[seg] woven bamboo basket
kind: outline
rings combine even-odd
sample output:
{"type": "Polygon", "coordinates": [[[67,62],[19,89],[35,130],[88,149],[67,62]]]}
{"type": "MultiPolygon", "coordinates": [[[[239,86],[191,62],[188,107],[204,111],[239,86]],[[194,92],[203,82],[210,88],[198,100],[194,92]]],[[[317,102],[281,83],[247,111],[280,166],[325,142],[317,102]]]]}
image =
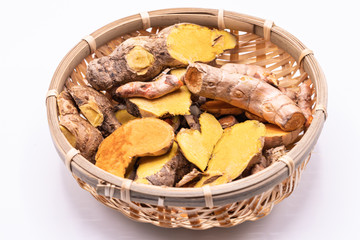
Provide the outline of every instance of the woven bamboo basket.
{"type": "Polygon", "coordinates": [[[185,9],[167,9],[141,13],[118,20],[103,27],[82,39],[62,60],[55,72],[46,97],[47,113],[50,131],[57,151],[67,167],[81,187],[89,192],[100,202],[121,212],[133,220],[151,223],[158,226],[172,228],[181,227],[193,229],[206,229],[214,227],[230,227],[249,220],[254,221],[269,214],[274,205],[290,195],[298,183],[326,119],[327,89],[325,77],[312,52],[294,36],[277,26],[271,21],[229,11],[209,9],[183,8],[185,9]],[[88,62],[95,58],[110,54],[118,45],[129,37],[153,34],[165,27],[180,22],[188,22],[228,30],[237,36],[238,43],[235,49],[226,52],[216,59],[218,66],[229,62],[254,64],[266,67],[274,73],[282,86],[297,86],[307,79],[312,80],[312,102],[313,120],[306,132],[302,132],[290,151],[278,161],[265,169],[251,176],[222,185],[199,188],[179,188],[152,186],[137,183],[110,174],[98,168],[80,155],[78,151],[70,145],[59,129],[56,97],[63,90],[65,82],[69,79],[75,84],[87,85],[85,74],[88,62]]]}

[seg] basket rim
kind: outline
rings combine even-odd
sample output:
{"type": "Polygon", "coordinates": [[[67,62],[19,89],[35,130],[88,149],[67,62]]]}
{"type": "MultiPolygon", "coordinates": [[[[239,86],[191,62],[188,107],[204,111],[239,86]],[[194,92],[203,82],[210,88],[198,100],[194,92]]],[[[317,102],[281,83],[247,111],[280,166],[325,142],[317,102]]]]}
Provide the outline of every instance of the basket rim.
{"type": "MultiPolygon", "coordinates": [[[[270,188],[288,177],[288,166],[282,162],[276,162],[259,173],[225,184],[210,187],[214,205],[221,205],[249,198],[270,188]]],[[[205,206],[204,192],[202,188],[181,188],[154,186],[133,182],[129,188],[129,193],[132,201],[154,204],[158,203],[159,198],[163,199],[164,204],[168,206],[205,206]]],[[[217,27],[219,9],[193,8],[172,8],[168,9],[156,10],[148,12],[152,26],[167,26],[177,22],[190,21],[194,23],[217,27]]],[[[83,180],[98,190],[98,194],[105,195],[109,184],[120,190],[122,185],[128,180],[113,175],[97,167],[78,154],[72,157],[71,168],[75,175],[82,176],[83,180]]],[[[49,91],[60,92],[71,71],[90,53],[89,45],[85,41],[81,41],[63,58],[54,74],[49,87],[49,91]]],[[[294,160],[296,169],[311,152],[317,141],[325,121],[325,111],[315,111],[311,125],[296,146],[286,154],[294,160]]],[[[140,15],[136,14],[112,22],[97,30],[90,35],[94,38],[97,46],[101,46],[110,40],[126,33],[142,29],[143,23],[140,15]]],[[[49,127],[54,144],[60,156],[64,160],[67,154],[72,147],[61,133],[58,124],[56,98],[56,93],[46,97],[46,104],[49,127]]],[[[263,27],[265,20],[247,15],[229,11],[223,11],[224,24],[230,29],[251,32],[263,37],[263,27]]],[[[327,87],[325,77],[318,63],[313,55],[308,55],[303,60],[303,68],[309,75],[315,86],[316,96],[316,104],[326,109],[327,103],[327,87]]],[[[270,40],[290,54],[294,59],[298,59],[300,52],[307,48],[298,39],[275,24],[271,29],[270,40]]],[[[118,194],[113,197],[122,197],[119,190],[118,194]]]]}

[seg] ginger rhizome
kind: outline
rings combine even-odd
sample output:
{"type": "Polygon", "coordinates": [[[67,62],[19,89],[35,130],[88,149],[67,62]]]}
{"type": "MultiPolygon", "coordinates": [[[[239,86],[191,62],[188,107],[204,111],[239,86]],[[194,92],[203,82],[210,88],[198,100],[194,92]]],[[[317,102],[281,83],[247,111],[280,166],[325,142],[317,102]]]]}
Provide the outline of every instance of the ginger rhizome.
{"type": "Polygon", "coordinates": [[[97,150],[99,145],[103,141],[103,137],[100,132],[100,131],[93,126],[87,121],[81,117],[70,94],[65,90],[59,94],[57,99],[57,103],[60,115],[59,118],[60,129],[71,145],[79,150],[82,155],[88,160],[93,161],[97,150]]]}
{"type": "Polygon", "coordinates": [[[175,75],[163,74],[156,81],[148,82],[131,82],[123,85],[116,89],[115,94],[118,97],[126,98],[135,97],[140,97],[150,99],[158,98],[163,96],[178,89],[184,85],[182,81],[178,79],[175,75]]]}
{"type": "Polygon", "coordinates": [[[143,157],[139,159],[138,164],[139,165],[136,172],[136,182],[147,183],[159,186],[173,186],[186,174],[190,172],[193,167],[193,165],[189,163],[181,153],[177,143],[174,142],[172,147],[170,151],[164,155],[153,157],[143,157]],[[142,180],[146,178],[146,181],[142,180]]]}
{"type": "Polygon", "coordinates": [[[304,125],[305,118],[301,110],[292,100],[282,93],[276,88],[265,82],[255,78],[238,74],[231,74],[226,71],[204,64],[196,63],[190,65],[187,69],[184,79],[186,85],[191,92],[205,97],[224,101],[250,112],[263,118],[269,122],[277,125],[282,129],[286,131],[292,131],[304,125]]]}
{"type": "Polygon", "coordinates": [[[151,156],[158,156],[166,153],[172,145],[174,140],[174,132],[172,127],[168,123],[156,118],[143,118],[130,121],[120,127],[105,139],[100,145],[96,155],[96,166],[117,176],[124,177],[127,168],[132,161],[134,157],[151,156]]]}
{"type": "Polygon", "coordinates": [[[91,61],[88,66],[87,73],[87,79],[94,88],[98,90],[106,90],[131,81],[147,81],[154,78],[167,67],[178,67],[185,66],[189,63],[200,61],[206,63],[211,61],[225,50],[234,48],[236,44],[236,38],[228,32],[188,23],[182,23],[165,28],[155,35],[134,37],[127,40],[120,44],[111,55],[91,61]]]}
{"type": "Polygon", "coordinates": [[[106,136],[110,134],[117,129],[121,125],[116,118],[113,106],[108,98],[103,94],[97,91],[92,88],[79,85],[75,85],[73,86],[69,86],[68,90],[71,95],[75,101],[81,112],[94,127],[98,127],[104,134],[106,136]]]}

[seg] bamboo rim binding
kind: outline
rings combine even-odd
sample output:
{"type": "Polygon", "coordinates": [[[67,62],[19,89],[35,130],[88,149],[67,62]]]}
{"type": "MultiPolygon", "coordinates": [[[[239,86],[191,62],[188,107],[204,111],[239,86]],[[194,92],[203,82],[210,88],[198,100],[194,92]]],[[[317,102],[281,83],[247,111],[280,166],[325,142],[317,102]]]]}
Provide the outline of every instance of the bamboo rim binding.
{"type": "MultiPolygon", "coordinates": [[[[138,208],[143,204],[150,206],[158,206],[157,213],[161,217],[146,221],[156,224],[165,220],[169,210],[160,209],[171,205],[181,209],[205,207],[209,214],[209,209],[215,208],[211,214],[217,219],[223,218],[216,212],[221,207],[224,217],[225,212],[236,218],[229,210],[224,210],[225,206],[250,200],[249,196],[259,196],[270,190],[273,201],[268,198],[262,208],[269,212],[273,205],[277,203],[293,191],[293,186],[297,184],[306,161],[321,131],[326,115],[327,94],[325,78],[313,55],[302,51],[307,48],[298,40],[290,34],[268,21],[249,16],[223,10],[203,9],[167,9],[138,14],[116,21],[96,31],[81,41],[61,62],[52,80],[46,100],[50,130],[56,147],[61,157],[66,158],[73,175],[82,187],[87,190],[103,203],[130,216],[138,214],[144,218],[146,209],[138,208]],[[113,176],[96,168],[80,155],[74,152],[59,130],[56,109],[56,96],[62,89],[68,76],[76,83],[85,84],[83,77],[87,62],[93,58],[109,54],[113,48],[130,36],[144,35],[156,32],[160,28],[179,22],[188,22],[227,29],[238,35],[239,44],[235,50],[225,53],[216,60],[218,65],[228,62],[253,63],[267,67],[281,79],[286,77],[295,80],[287,84],[297,84],[306,79],[310,78],[313,83],[314,99],[314,120],[302,138],[284,158],[258,174],[248,177],[246,181],[239,180],[231,183],[212,187],[195,189],[171,189],[152,186],[145,186],[113,176]],[[285,187],[281,184],[285,181],[290,182],[284,191],[277,189],[285,187]],[[134,204],[125,211],[122,205],[134,204]]],[[[193,222],[192,228],[201,220],[202,214],[187,210],[188,221],[193,222]]],[[[230,222],[234,225],[242,222],[232,219],[223,221],[230,222]]],[[[260,215],[256,214],[246,220],[256,220],[260,215]]],[[[176,226],[172,219],[172,228],[176,226]]],[[[183,226],[179,221],[178,226],[183,226]]],[[[140,216],[137,220],[142,221],[140,216]]]]}

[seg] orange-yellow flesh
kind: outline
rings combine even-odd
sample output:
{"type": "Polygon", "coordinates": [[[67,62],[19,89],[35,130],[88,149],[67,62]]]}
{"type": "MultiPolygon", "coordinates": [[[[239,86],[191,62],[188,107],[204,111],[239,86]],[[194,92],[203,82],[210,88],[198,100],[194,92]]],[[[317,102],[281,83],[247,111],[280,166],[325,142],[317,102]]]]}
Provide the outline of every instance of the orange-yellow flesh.
{"type": "Polygon", "coordinates": [[[234,48],[236,45],[236,39],[233,35],[228,32],[222,30],[212,29],[193,24],[182,24],[177,26],[172,29],[167,38],[167,47],[169,52],[172,57],[176,59],[185,64],[196,62],[211,62],[214,58],[225,50],[234,48]]]}
{"type": "Polygon", "coordinates": [[[124,177],[125,171],[131,161],[132,161],[133,157],[142,156],[156,156],[164,154],[168,151],[172,144],[174,139],[174,133],[172,127],[167,123],[159,119],[153,118],[143,118],[130,121],[117,129],[100,144],[96,157],[96,166],[117,176],[124,177]]]}

